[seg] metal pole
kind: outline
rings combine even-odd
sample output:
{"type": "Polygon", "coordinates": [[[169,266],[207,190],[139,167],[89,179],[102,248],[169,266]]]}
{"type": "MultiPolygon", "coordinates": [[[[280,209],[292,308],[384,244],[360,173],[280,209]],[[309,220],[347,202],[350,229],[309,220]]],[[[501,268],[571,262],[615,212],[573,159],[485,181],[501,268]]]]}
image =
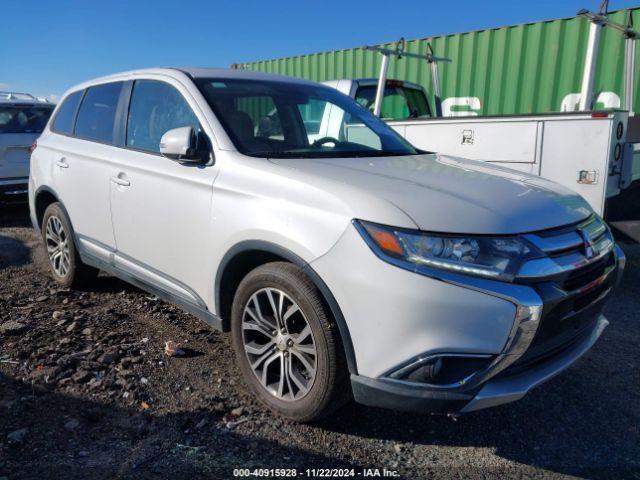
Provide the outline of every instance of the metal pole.
{"type": "Polygon", "coordinates": [[[436,113],[436,117],[442,117],[441,86],[440,88],[439,76],[438,63],[433,55],[433,50],[431,44],[428,44],[429,56],[432,58],[429,60],[432,79],[432,83],[434,96],[434,100],[436,113]]]}
{"type": "Polygon", "coordinates": [[[593,91],[597,62],[602,25],[595,20],[591,20],[584,70],[583,75],[579,108],[580,111],[586,111],[592,109],[593,97],[593,91]]]}
{"type": "Polygon", "coordinates": [[[630,37],[625,39],[625,109],[630,113],[628,114],[633,115],[634,81],[635,63],[635,38],[630,37]]]}
{"type": "MultiPolygon", "coordinates": [[[[373,113],[377,116],[380,116],[386,82],[389,63],[389,57],[393,55],[399,59],[404,57],[424,59],[431,63],[432,77],[435,69],[435,78],[438,78],[438,72],[436,62],[441,61],[450,61],[450,59],[442,57],[436,57],[431,53],[425,55],[405,52],[405,47],[406,43],[403,37],[396,44],[395,49],[391,49],[377,46],[367,46],[361,47],[366,50],[379,52],[382,56],[382,62],[377,87],[373,113]]],[[[438,87],[438,97],[440,96],[439,87],[439,80],[434,84],[434,88],[438,87]]]]}
{"type": "Polygon", "coordinates": [[[633,90],[635,63],[635,40],[640,37],[640,33],[633,30],[633,23],[631,13],[629,12],[626,25],[611,21],[607,16],[608,0],[603,0],[598,14],[582,9],[576,15],[586,17],[591,22],[588,47],[585,60],[580,103],[580,110],[586,110],[592,107],[593,89],[601,28],[609,27],[622,33],[625,37],[625,109],[631,112],[633,108],[633,90]]]}
{"type": "Polygon", "coordinates": [[[380,116],[386,81],[389,62],[389,54],[383,52],[381,66],[377,88],[376,93],[374,108],[374,115],[380,116]]]}

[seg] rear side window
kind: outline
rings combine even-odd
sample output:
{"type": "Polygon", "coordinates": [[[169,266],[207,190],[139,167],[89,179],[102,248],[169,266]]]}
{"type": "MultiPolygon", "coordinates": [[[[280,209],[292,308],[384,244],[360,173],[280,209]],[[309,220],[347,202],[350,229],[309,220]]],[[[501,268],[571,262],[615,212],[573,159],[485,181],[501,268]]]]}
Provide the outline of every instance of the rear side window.
{"type": "Polygon", "coordinates": [[[179,91],[172,86],[164,82],[153,80],[137,80],[134,84],[130,102],[127,126],[127,134],[126,145],[131,148],[156,153],[160,153],[159,146],[161,137],[169,130],[182,127],[191,126],[198,135],[201,131],[200,125],[196,116],[193,111],[179,91]]]}
{"type": "Polygon", "coordinates": [[[77,137],[104,143],[113,143],[115,119],[118,102],[122,88],[123,82],[116,82],[96,86],[88,88],[78,112],[74,133],[77,137]]]}
{"type": "Polygon", "coordinates": [[[0,133],[34,133],[38,134],[42,132],[52,112],[52,107],[39,107],[30,105],[20,106],[2,106],[0,103],[0,133]]]}
{"type": "Polygon", "coordinates": [[[53,121],[51,129],[55,132],[67,135],[71,135],[73,131],[73,122],[76,110],[81,99],[83,91],[77,91],[67,96],[59,108],[53,121]]]}

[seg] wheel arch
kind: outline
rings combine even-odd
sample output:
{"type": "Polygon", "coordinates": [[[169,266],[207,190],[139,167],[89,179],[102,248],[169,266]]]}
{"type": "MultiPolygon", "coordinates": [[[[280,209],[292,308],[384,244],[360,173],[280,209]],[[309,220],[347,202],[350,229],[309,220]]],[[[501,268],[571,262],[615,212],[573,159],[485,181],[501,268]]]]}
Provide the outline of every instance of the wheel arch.
{"type": "Polygon", "coordinates": [[[57,194],[53,189],[48,186],[40,186],[36,191],[34,195],[34,207],[33,211],[35,216],[34,220],[38,223],[34,226],[38,232],[41,226],[45,211],[50,204],[57,202],[59,202],[67,215],[68,215],[57,194]]]}
{"type": "Polygon", "coordinates": [[[216,312],[223,322],[223,328],[227,331],[230,327],[230,313],[234,295],[241,280],[250,271],[263,264],[275,261],[287,261],[299,267],[311,280],[318,289],[337,324],[350,374],[357,374],[357,365],[351,337],[345,320],[341,310],[335,298],[328,287],[322,279],[309,264],[296,254],[285,248],[267,241],[255,240],[247,240],[234,245],[224,256],[218,267],[214,284],[216,312]],[[222,288],[223,285],[230,288],[222,288]]]}

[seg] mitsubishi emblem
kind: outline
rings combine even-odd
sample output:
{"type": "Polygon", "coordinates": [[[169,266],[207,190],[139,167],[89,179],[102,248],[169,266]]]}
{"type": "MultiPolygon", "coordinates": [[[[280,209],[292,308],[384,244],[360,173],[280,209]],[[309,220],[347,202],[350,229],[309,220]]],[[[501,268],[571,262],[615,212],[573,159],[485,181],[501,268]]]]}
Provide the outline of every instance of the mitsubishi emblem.
{"type": "Polygon", "coordinates": [[[585,258],[589,259],[593,258],[597,253],[594,243],[590,236],[586,231],[582,230],[578,230],[578,233],[582,236],[585,252],[585,258]]]}

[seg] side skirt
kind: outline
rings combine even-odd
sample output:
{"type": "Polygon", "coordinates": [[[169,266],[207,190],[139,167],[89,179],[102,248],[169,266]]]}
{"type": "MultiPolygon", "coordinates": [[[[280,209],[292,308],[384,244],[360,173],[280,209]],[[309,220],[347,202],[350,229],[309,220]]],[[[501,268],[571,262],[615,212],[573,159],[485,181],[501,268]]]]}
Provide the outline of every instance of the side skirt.
{"type": "Polygon", "coordinates": [[[201,307],[185,300],[167,291],[160,287],[145,281],[129,273],[86,252],[79,252],[82,262],[119,278],[172,304],[195,316],[217,330],[224,331],[222,319],[216,315],[201,307]]]}

